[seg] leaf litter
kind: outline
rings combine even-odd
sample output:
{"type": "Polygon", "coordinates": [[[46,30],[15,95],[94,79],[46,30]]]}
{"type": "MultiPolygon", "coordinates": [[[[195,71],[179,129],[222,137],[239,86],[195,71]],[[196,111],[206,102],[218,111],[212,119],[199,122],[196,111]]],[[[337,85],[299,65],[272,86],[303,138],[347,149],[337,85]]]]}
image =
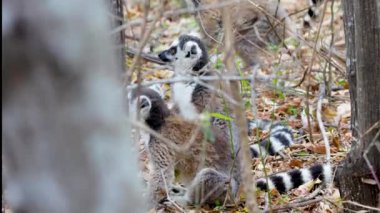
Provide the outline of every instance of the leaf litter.
{"type": "MultiPolygon", "coordinates": [[[[344,75],[339,69],[345,69],[345,65],[333,66],[328,62],[339,59],[333,58],[327,60],[317,55],[311,68],[301,84],[293,88],[289,87],[285,90],[278,89],[274,90],[262,85],[256,87],[258,94],[255,101],[258,110],[257,115],[259,119],[271,119],[275,121],[283,121],[297,131],[294,135],[296,144],[284,151],[290,157],[286,159],[270,156],[265,159],[265,166],[258,160],[252,160],[252,167],[255,177],[264,177],[264,171],[269,174],[291,169],[307,167],[318,162],[323,162],[326,151],[316,118],[316,104],[318,100],[318,93],[319,83],[324,81],[330,71],[329,88],[340,88],[331,92],[323,99],[322,117],[331,147],[331,163],[335,165],[344,158],[350,147],[352,138],[350,127],[350,102],[348,89],[349,85],[344,75]],[[307,115],[309,115],[310,127],[308,126],[307,115]],[[309,112],[305,107],[309,102],[309,112]],[[312,144],[310,135],[314,139],[312,144]],[[306,93],[309,86],[309,94],[306,93]]],[[[268,49],[273,53],[269,59],[263,62],[264,66],[259,71],[264,74],[275,74],[278,78],[277,83],[284,80],[286,86],[297,85],[303,78],[305,71],[310,64],[313,48],[305,44],[289,40],[285,42],[291,51],[298,51],[296,59],[284,52],[282,47],[272,47],[268,49]]],[[[199,28],[191,14],[168,19],[163,18],[157,25],[144,51],[155,55],[181,34],[199,32],[199,28]]],[[[322,51],[323,47],[330,43],[334,34],[334,40],[331,49],[344,60],[345,51],[341,1],[334,1],[334,19],[331,23],[331,16],[330,5],[328,5],[317,45],[317,51],[322,51]]],[[[309,205],[294,208],[292,212],[338,212],[341,206],[339,192],[334,186],[328,186],[322,193],[323,200],[309,205]]],[[[284,195],[280,194],[274,190],[270,192],[271,203],[273,207],[288,204],[310,194],[319,180],[306,183],[284,195]]],[[[140,66],[143,81],[153,81],[159,79],[169,79],[174,73],[166,67],[143,61],[140,66]]],[[[301,36],[308,42],[314,44],[317,34],[319,22],[308,29],[299,28],[301,36]]],[[[147,155],[144,148],[144,141],[140,140],[140,165],[145,180],[149,179],[147,155]]],[[[210,209],[196,209],[202,212],[246,212],[243,201],[236,206],[210,209]]],[[[301,10],[306,7],[301,1],[290,0],[281,1],[290,13],[301,10]]],[[[130,20],[143,17],[143,11],[140,4],[136,4],[127,15],[130,20]]],[[[220,56],[212,54],[216,50],[210,50],[211,60],[215,68],[222,68],[220,56]]],[[[131,37],[136,37],[142,26],[138,26],[131,29],[126,29],[126,34],[131,37]]],[[[259,140],[268,136],[268,132],[260,131],[259,134],[250,137],[251,143],[259,140]]],[[[297,26],[301,26],[303,13],[291,17],[297,26]]],[[[163,85],[166,100],[170,103],[170,85],[163,85]]],[[[258,192],[258,202],[261,207],[265,205],[264,193],[258,192]]],[[[127,38],[126,42],[128,46],[138,47],[138,42],[127,38]]],[[[172,3],[165,10],[174,10],[180,8],[180,4],[172,3]]],[[[248,119],[254,119],[251,109],[247,107],[246,113],[248,119]]],[[[250,103],[250,93],[244,99],[249,107],[250,103]]],[[[249,71],[242,71],[240,75],[250,76],[249,71]]],[[[125,63],[130,64],[133,58],[127,57],[125,63]]],[[[137,78],[134,74],[131,82],[136,83],[137,78]]],[[[240,199],[244,200],[243,193],[240,199]]],[[[189,212],[195,211],[189,208],[189,212]]],[[[331,4],[330,0],[327,4],[331,4]]]]}

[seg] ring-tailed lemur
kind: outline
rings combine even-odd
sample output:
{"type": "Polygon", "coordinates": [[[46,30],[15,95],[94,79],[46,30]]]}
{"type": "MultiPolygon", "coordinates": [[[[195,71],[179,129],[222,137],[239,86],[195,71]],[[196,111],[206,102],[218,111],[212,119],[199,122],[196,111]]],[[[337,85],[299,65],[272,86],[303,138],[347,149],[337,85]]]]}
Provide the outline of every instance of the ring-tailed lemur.
{"type": "MultiPolygon", "coordinates": [[[[175,77],[190,76],[195,76],[214,75],[205,67],[209,61],[207,51],[203,42],[198,37],[187,35],[182,35],[166,50],[162,51],[159,55],[160,59],[170,64],[174,67],[175,77]]],[[[204,84],[213,84],[207,81],[203,84],[191,82],[185,83],[175,83],[172,88],[174,103],[177,105],[180,112],[186,119],[195,120],[198,114],[202,112],[206,109],[217,113],[225,114],[225,110],[220,98],[211,99],[213,95],[217,95],[214,90],[207,88],[204,84]]],[[[272,126],[272,121],[258,120],[255,121],[249,121],[249,129],[255,128],[259,128],[267,131],[271,129],[269,139],[261,141],[260,143],[251,145],[250,149],[253,157],[258,157],[260,153],[259,147],[261,147],[261,152],[262,156],[279,154],[279,152],[293,143],[292,130],[288,127],[275,122],[272,126]]],[[[228,127],[227,122],[213,117],[213,123],[217,123],[220,128],[228,132],[228,127]]],[[[237,134],[234,134],[232,138],[238,140],[237,134]]],[[[236,128],[233,124],[231,128],[236,128]]]]}
{"type": "Polygon", "coordinates": [[[306,14],[305,13],[304,20],[304,26],[308,27],[311,26],[311,20],[317,18],[319,14],[319,6],[322,5],[323,1],[324,0],[309,0],[308,3],[309,3],[309,7],[306,14]]]}
{"type": "MultiPolygon", "coordinates": [[[[251,66],[261,61],[259,57],[265,53],[264,49],[270,44],[278,45],[287,37],[296,36],[296,32],[295,25],[288,16],[280,1],[268,0],[245,0],[234,2],[229,6],[228,12],[231,13],[231,17],[232,27],[235,34],[234,38],[235,48],[240,57],[242,58],[246,66],[251,66]],[[260,10],[257,6],[261,6],[260,10]]],[[[199,10],[196,14],[197,21],[209,47],[219,43],[223,43],[222,38],[224,33],[222,19],[222,9],[216,7],[212,9],[205,9],[199,10]]],[[[322,4],[323,0],[308,0],[309,6],[307,12],[304,16],[304,25],[309,26],[312,19],[316,18],[319,12],[318,7],[322,4]]],[[[190,8],[200,8],[207,5],[215,5],[221,3],[216,0],[186,0],[187,4],[190,8]]]]}
{"type": "MultiPolygon", "coordinates": [[[[296,35],[296,30],[286,11],[278,1],[264,0],[254,0],[250,1],[245,0],[234,2],[227,7],[230,14],[234,36],[235,49],[244,62],[246,66],[252,66],[260,62],[260,56],[266,53],[265,49],[268,44],[279,44],[287,37],[296,35]],[[259,5],[261,8],[256,7],[259,5]]],[[[223,36],[224,32],[222,18],[222,8],[215,8],[211,9],[201,10],[197,12],[196,17],[198,23],[203,33],[209,47],[223,43],[223,36]]],[[[199,8],[206,5],[215,5],[219,2],[215,0],[185,0],[190,8],[199,8]]]]}
{"type": "Polygon", "coordinates": [[[153,205],[158,205],[160,201],[165,199],[168,194],[177,194],[183,191],[184,188],[175,185],[175,170],[177,174],[176,179],[187,189],[186,200],[190,203],[212,203],[218,199],[223,199],[225,194],[225,184],[230,183],[233,195],[236,195],[240,181],[239,163],[239,159],[233,160],[234,158],[230,150],[230,146],[228,136],[217,128],[211,128],[215,136],[215,141],[211,142],[207,142],[201,131],[196,132],[198,126],[195,122],[184,120],[182,116],[178,115],[175,110],[169,110],[166,104],[160,95],[152,89],[148,88],[140,88],[140,90],[133,90],[130,95],[130,109],[138,109],[143,119],[149,128],[154,130],[163,137],[174,143],[174,145],[167,143],[155,135],[151,135],[146,147],[151,165],[151,176],[149,182],[150,197],[153,205]],[[205,196],[211,188],[215,191],[205,198],[205,196]],[[188,146],[182,150],[180,146],[188,146]]]}
{"type": "MultiPolygon", "coordinates": [[[[137,108],[146,124],[162,136],[168,139],[178,146],[189,146],[183,150],[172,147],[169,143],[165,142],[160,138],[152,134],[147,145],[147,150],[151,165],[151,177],[149,181],[150,196],[152,204],[156,207],[162,202],[165,202],[168,195],[177,202],[181,204],[215,204],[216,201],[224,201],[227,191],[226,185],[229,184],[233,198],[236,198],[240,182],[240,163],[239,158],[234,158],[231,153],[228,137],[224,132],[217,128],[212,128],[216,138],[214,142],[205,142],[202,132],[193,137],[194,131],[197,127],[197,123],[185,120],[173,110],[170,111],[161,96],[155,90],[148,88],[141,88],[137,94],[137,90],[132,91],[130,97],[130,109],[137,108]],[[181,184],[181,186],[176,184],[175,179],[181,184]],[[178,174],[175,178],[175,170],[178,174]]],[[[259,179],[256,184],[259,189],[266,190],[275,188],[281,193],[297,187],[304,183],[313,179],[319,178],[326,182],[330,181],[331,177],[331,168],[325,165],[316,165],[310,168],[301,169],[270,175],[268,175],[268,184],[265,179],[259,179]]]]}

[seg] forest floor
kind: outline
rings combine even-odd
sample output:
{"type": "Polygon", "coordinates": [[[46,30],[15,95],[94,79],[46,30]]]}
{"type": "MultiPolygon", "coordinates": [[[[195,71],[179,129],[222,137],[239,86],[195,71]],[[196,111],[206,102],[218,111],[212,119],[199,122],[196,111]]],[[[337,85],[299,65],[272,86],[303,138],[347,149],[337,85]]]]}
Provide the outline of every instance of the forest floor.
{"type": "MultiPolygon", "coordinates": [[[[256,177],[264,177],[264,169],[269,174],[296,168],[302,168],[325,160],[326,152],[323,137],[317,121],[317,113],[321,113],[325,132],[330,145],[331,162],[334,166],[343,159],[350,148],[351,143],[350,118],[350,103],[345,62],[345,47],[341,1],[328,1],[325,12],[321,5],[319,18],[308,28],[302,27],[303,17],[304,12],[294,13],[307,7],[306,1],[290,0],[283,0],[282,2],[290,14],[295,13],[291,18],[297,25],[297,29],[303,41],[288,43],[287,47],[295,56],[288,55],[282,46],[268,46],[267,50],[272,54],[264,60],[259,71],[265,74],[271,74],[275,73],[279,80],[285,81],[284,87],[272,89],[277,80],[268,84],[260,84],[254,87],[257,93],[255,103],[251,102],[249,83],[242,81],[244,102],[248,118],[255,118],[251,108],[254,104],[257,109],[257,117],[261,119],[265,118],[277,121],[284,121],[292,127],[297,132],[294,136],[297,143],[285,151],[290,158],[271,157],[265,158],[265,167],[257,160],[252,160],[252,168],[256,177]],[[317,112],[317,103],[319,99],[319,85],[324,82],[329,90],[323,98],[321,111],[317,112]]],[[[271,205],[273,209],[278,209],[288,213],[291,208],[293,212],[338,212],[341,208],[339,192],[332,184],[323,189],[321,193],[314,195],[303,205],[297,205],[300,198],[309,197],[316,182],[311,182],[282,195],[275,191],[270,192],[271,205]]],[[[172,41],[180,35],[192,32],[201,32],[193,16],[189,14],[167,18],[162,18],[153,26],[150,22],[146,25],[154,28],[142,52],[156,55],[161,50],[169,46],[172,41]]],[[[143,60],[138,69],[144,82],[170,78],[174,73],[166,67],[143,60]]],[[[126,31],[126,40],[127,46],[137,49],[141,43],[143,25],[130,26],[126,31]]],[[[129,5],[126,14],[128,20],[144,19],[144,5],[135,3],[133,6],[129,5]]],[[[236,206],[219,206],[209,209],[196,209],[202,212],[246,212],[243,202],[236,206]]],[[[140,143],[140,163],[145,179],[149,178],[147,165],[148,161],[143,142],[140,143]]],[[[165,13],[177,11],[184,6],[174,0],[164,7],[165,13]]],[[[210,50],[211,55],[214,59],[212,63],[215,68],[221,67],[223,55],[215,55],[215,50],[210,50]]],[[[242,69],[240,59],[236,56],[236,63],[241,76],[249,76],[251,71],[242,69]]],[[[170,103],[170,88],[169,84],[164,84],[165,97],[170,103]]],[[[250,137],[252,144],[267,135],[263,133],[250,137]]],[[[258,202],[261,207],[265,204],[264,193],[258,193],[258,202]]],[[[157,10],[153,10],[147,15],[148,19],[153,19],[157,14],[157,10]]],[[[129,56],[126,60],[127,66],[131,66],[133,58],[129,56]]],[[[133,74],[132,79],[133,84],[137,82],[137,75],[133,74]]],[[[152,3],[151,8],[157,8],[157,3],[152,3]]]]}
{"type": "MultiPolygon", "coordinates": [[[[307,1],[293,0],[281,0],[283,4],[290,14],[296,14],[290,17],[296,24],[302,41],[293,42],[290,39],[286,46],[295,57],[288,54],[284,47],[278,46],[268,46],[267,50],[272,55],[264,59],[259,71],[265,74],[275,74],[279,77],[269,83],[255,85],[256,97],[253,104],[250,95],[249,83],[242,81],[243,98],[248,118],[255,118],[252,106],[257,108],[257,117],[261,119],[271,119],[275,121],[283,121],[296,130],[294,136],[296,143],[285,151],[289,157],[285,159],[278,157],[266,157],[264,166],[259,160],[252,160],[252,173],[257,177],[264,177],[264,169],[268,174],[298,168],[307,167],[317,162],[321,163],[325,160],[326,152],[323,137],[317,121],[317,103],[319,99],[319,85],[324,82],[329,90],[322,100],[322,106],[321,113],[325,131],[330,145],[331,163],[335,165],[344,159],[351,146],[350,115],[351,116],[348,83],[346,79],[345,46],[342,16],[342,7],[340,1],[327,1],[326,12],[321,5],[320,17],[308,28],[302,28],[304,12],[296,13],[306,8],[307,1]],[[274,87],[280,80],[285,82],[282,87],[274,87]]],[[[273,210],[285,212],[337,212],[341,210],[341,200],[338,189],[332,184],[322,190],[317,194],[312,194],[318,181],[305,184],[285,194],[280,194],[273,189],[270,193],[270,205],[273,210]],[[306,199],[300,202],[300,197],[306,199]]],[[[142,52],[155,55],[161,50],[169,46],[172,41],[180,35],[193,32],[201,33],[194,16],[185,13],[184,15],[171,16],[167,18],[162,17],[154,25],[151,21],[146,24],[147,29],[154,27],[142,52]]],[[[135,20],[143,20],[145,15],[150,20],[154,20],[158,13],[158,1],[151,1],[151,11],[145,13],[143,3],[128,4],[125,11],[126,19],[138,23],[130,25],[126,30],[126,43],[128,47],[139,48],[143,37],[144,24],[135,20]]],[[[174,73],[166,67],[155,63],[142,60],[135,69],[140,72],[142,81],[149,81],[169,79],[174,73]]],[[[187,212],[247,212],[244,203],[244,195],[241,195],[241,202],[236,205],[224,206],[220,205],[210,208],[188,208],[187,212]]],[[[147,154],[144,149],[144,139],[138,145],[140,152],[140,166],[145,180],[149,179],[147,154]]],[[[163,9],[164,14],[174,13],[185,6],[179,1],[170,1],[163,9]]],[[[214,49],[209,52],[213,60],[213,67],[217,69],[222,67],[223,55],[216,55],[214,49]]],[[[240,58],[236,57],[236,66],[240,69],[240,76],[249,76],[251,71],[243,69],[240,58]]],[[[250,137],[251,144],[267,136],[265,131],[250,137]]],[[[257,192],[259,206],[265,206],[265,193],[257,192]]],[[[164,84],[165,98],[170,104],[170,84],[164,84]]],[[[133,57],[127,57],[125,62],[128,68],[133,64],[133,57]]],[[[2,213],[10,213],[9,207],[2,202],[2,213]]],[[[138,74],[132,74],[132,82],[136,83],[138,74]]]]}

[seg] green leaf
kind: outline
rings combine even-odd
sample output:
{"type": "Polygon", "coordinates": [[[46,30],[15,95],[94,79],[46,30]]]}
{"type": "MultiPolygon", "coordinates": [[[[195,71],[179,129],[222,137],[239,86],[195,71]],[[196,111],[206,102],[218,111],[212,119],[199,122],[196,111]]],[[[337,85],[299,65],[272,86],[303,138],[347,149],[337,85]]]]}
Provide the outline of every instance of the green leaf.
{"type": "Polygon", "coordinates": [[[296,108],[292,106],[291,106],[287,109],[287,113],[290,115],[297,115],[299,113],[297,108],[296,108]]]}
{"type": "Polygon", "coordinates": [[[216,62],[214,67],[216,68],[214,69],[221,69],[223,66],[223,62],[221,58],[217,58],[216,62]]]}
{"type": "Polygon", "coordinates": [[[299,41],[294,37],[288,37],[286,38],[285,38],[284,42],[287,46],[291,46],[298,47],[299,45],[299,41]]]}
{"type": "Polygon", "coordinates": [[[216,112],[212,112],[211,114],[210,112],[210,116],[218,118],[224,120],[229,121],[233,121],[233,120],[232,118],[222,114],[216,112]]]}
{"type": "Polygon", "coordinates": [[[267,49],[269,49],[269,50],[274,52],[278,52],[280,48],[279,47],[278,45],[274,44],[269,44],[267,45],[267,49]]]}
{"type": "Polygon", "coordinates": [[[306,151],[301,151],[294,153],[297,154],[299,156],[309,156],[309,153],[306,151]]]}

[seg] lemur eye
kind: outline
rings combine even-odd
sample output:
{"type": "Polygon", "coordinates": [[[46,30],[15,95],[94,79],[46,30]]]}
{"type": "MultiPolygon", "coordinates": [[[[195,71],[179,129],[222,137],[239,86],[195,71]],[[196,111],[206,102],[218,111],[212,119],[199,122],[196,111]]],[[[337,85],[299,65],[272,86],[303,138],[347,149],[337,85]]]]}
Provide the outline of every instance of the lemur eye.
{"type": "Polygon", "coordinates": [[[176,54],[176,49],[177,48],[173,47],[169,50],[169,54],[174,55],[176,54]]]}
{"type": "Polygon", "coordinates": [[[144,98],[140,100],[140,107],[141,109],[149,106],[149,102],[144,98]]]}
{"type": "Polygon", "coordinates": [[[197,54],[197,49],[195,45],[194,44],[191,48],[191,54],[195,54],[193,55],[197,54]]]}
{"type": "Polygon", "coordinates": [[[188,52],[185,57],[188,58],[190,57],[190,52],[188,52]]]}

